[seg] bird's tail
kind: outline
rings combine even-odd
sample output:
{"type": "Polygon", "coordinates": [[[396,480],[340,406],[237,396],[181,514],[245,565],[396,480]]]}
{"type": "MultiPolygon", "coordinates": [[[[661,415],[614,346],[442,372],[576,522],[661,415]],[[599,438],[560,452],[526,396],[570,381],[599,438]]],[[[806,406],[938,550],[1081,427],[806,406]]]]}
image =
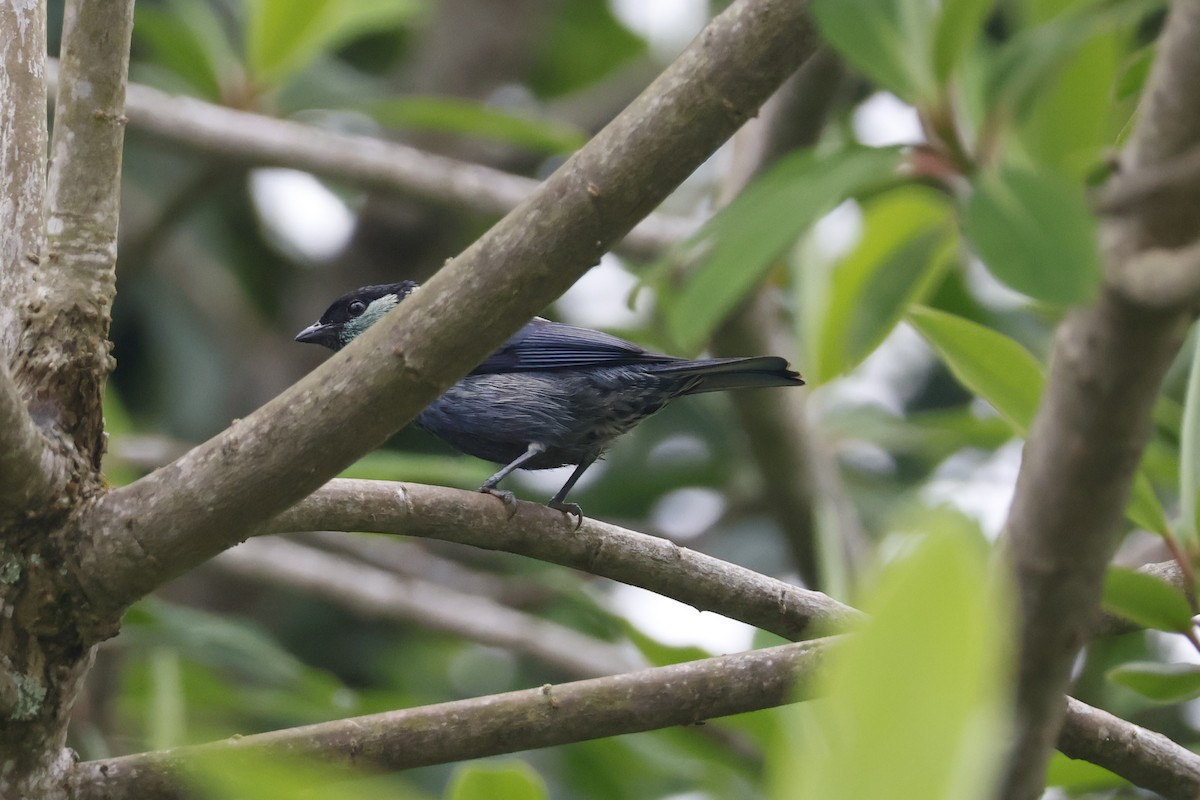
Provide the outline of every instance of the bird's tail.
{"type": "Polygon", "coordinates": [[[761,356],[689,361],[683,361],[656,369],[658,373],[675,377],[695,379],[682,394],[691,394],[732,389],[757,388],[805,385],[799,373],[790,369],[785,359],[773,356],[761,356]]]}

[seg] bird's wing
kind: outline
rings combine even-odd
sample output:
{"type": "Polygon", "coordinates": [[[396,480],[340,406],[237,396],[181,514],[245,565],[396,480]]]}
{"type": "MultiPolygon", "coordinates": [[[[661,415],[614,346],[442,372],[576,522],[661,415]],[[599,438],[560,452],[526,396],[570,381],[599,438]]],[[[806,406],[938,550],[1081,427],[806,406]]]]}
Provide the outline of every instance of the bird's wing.
{"type": "Polygon", "coordinates": [[[678,360],[673,357],[649,352],[634,344],[605,333],[548,321],[538,318],[528,324],[504,344],[471,373],[476,374],[521,371],[538,371],[632,364],[661,364],[678,360]]]}

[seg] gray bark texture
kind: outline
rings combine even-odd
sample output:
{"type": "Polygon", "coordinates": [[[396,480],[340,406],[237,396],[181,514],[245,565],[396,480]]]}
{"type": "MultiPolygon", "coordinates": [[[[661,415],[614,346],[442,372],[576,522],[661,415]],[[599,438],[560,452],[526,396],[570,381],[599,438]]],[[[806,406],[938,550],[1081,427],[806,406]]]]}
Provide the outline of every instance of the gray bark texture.
{"type": "MultiPolygon", "coordinates": [[[[1118,541],[1134,475],[1151,430],[1151,410],[1163,378],[1186,335],[1200,286],[1200,258],[1191,258],[1188,289],[1176,291],[1170,304],[1151,303],[1126,290],[1146,253],[1185,252],[1200,232],[1200,184],[1192,177],[1164,203],[1147,202],[1105,218],[1102,233],[1108,275],[1098,300],[1089,307],[1072,312],[1057,330],[1048,383],[1027,443],[1008,522],[1006,545],[1019,589],[1020,619],[1016,741],[999,796],[1011,800],[1033,800],[1042,794],[1046,764],[1059,733],[1072,664],[1097,624],[1104,573],[1118,541]]],[[[1131,139],[1121,158],[1113,192],[1119,192],[1123,182],[1178,157],[1195,145],[1200,127],[1200,5],[1183,0],[1171,6],[1131,139]]]]}
{"type": "Polygon", "coordinates": [[[124,128],[123,105],[134,3],[79,0],[66,3],[62,49],[63,76],[47,170],[45,48],[45,3],[9,3],[0,8],[0,111],[5,117],[0,128],[0,284],[3,306],[0,316],[0,549],[0,751],[5,754],[0,779],[0,798],[62,798],[71,757],[63,748],[68,715],[92,658],[92,644],[115,629],[115,619],[92,614],[76,578],[77,538],[71,534],[70,515],[103,489],[98,467],[104,447],[101,395],[112,364],[106,338],[114,289],[120,170],[124,128]]]}

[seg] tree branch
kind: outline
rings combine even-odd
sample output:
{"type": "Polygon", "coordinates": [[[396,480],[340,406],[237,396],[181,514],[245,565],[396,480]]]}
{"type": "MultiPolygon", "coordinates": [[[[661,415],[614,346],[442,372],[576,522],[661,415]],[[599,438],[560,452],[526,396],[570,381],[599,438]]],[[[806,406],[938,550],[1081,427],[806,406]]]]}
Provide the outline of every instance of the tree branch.
{"type": "Polygon", "coordinates": [[[19,516],[24,512],[46,506],[51,496],[67,482],[65,464],[50,449],[42,433],[30,415],[17,389],[1,361],[0,364],[0,521],[19,516]]]}
{"type": "Polygon", "coordinates": [[[1128,261],[1118,270],[1113,270],[1110,278],[1116,290],[1131,302],[1143,307],[1171,311],[1200,304],[1200,240],[1181,247],[1168,249],[1162,248],[1151,249],[1128,261]]]}
{"type": "Polygon", "coordinates": [[[118,3],[76,0],[66,3],[62,44],[62,79],[59,83],[46,194],[44,247],[36,273],[36,289],[23,299],[23,324],[13,377],[26,389],[39,413],[73,441],[74,450],[97,472],[104,445],[101,394],[112,363],[107,336],[115,285],[115,269],[124,124],[123,113],[133,15],[133,0],[118,3]]]}
{"type": "Polygon", "coordinates": [[[1128,780],[1136,786],[1156,792],[1169,800],[1195,800],[1200,794],[1200,757],[1161,734],[1134,725],[1107,712],[1068,697],[1065,720],[1056,745],[1067,756],[1097,764],[1128,780]]]}
{"type": "Polygon", "coordinates": [[[697,608],[711,611],[794,640],[846,630],[861,614],[831,598],[679,546],[670,541],[585,518],[579,530],[559,512],[531,503],[519,503],[517,513],[510,521],[494,498],[480,493],[425,485],[337,478],[255,533],[269,533],[314,530],[365,531],[423,537],[514,553],[573,568],[653,591],[697,608]]]}
{"type": "MultiPolygon", "coordinates": [[[[1000,796],[1014,800],[1033,800],[1041,795],[1047,759],[1062,720],[1063,700],[1074,659],[1095,625],[1105,569],[1117,542],[1132,481],[1150,431],[1150,412],[1164,374],[1178,350],[1191,318],[1184,308],[1165,311],[1135,304],[1110,283],[1090,308],[1072,312],[1059,328],[1051,361],[1051,373],[1026,448],[1007,527],[1007,543],[1022,603],[1015,740],[1000,796]]],[[[1200,16],[1200,5],[1185,1],[1172,4],[1130,144],[1122,158],[1131,171],[1151,168],[1187,150],[1200,134],[1200,16]]],[[[1106,221],[1101,231],[1110,274],[1118,273],[1150,249],[1183,247],[1197,238],[1200,206],[1195,202],[1168,209],[1155,208],[1106,221]]]]}
{"type": "MultiPolygon", "coordinates": [[[[400,770],[667,727],[811,698],[815,676],[834,639],[771,648],[597,679],[342,720],[231,739],[204,745],[81,763],[74,768],[71,796],[76,800],[160,800],[179,798],[186,777],[210,764],[226,765],[239,758],[315,758],[342,770],[329,774],[331,780],[352,776],[365,765],[400,770]]],[[[1101,765],[1139,786],[1156,790],[1171,800],[1192,800],[1200,783],[1200,758],[1161,736],[1069,698],[1060,746],[1067,755],[1101,765]]]]}
{"type": "Polygon", "coordinates": [[[46,157],[48,136],[46,109],[46,5],[44,0],[28,3],[5,3],[0,6],[0,30],[6,32],[0,44],[0,364],[9,364],[16,348],[21,316],[20,304],[27,301],[34,283],[33,270],[42,248],[46,157]]]}
{"type": "MultiPolygon", "coordinates": [[[[185,96],[172,95],[142,84],[129,84],[125,110],[132,128],[162,141],[225,160],[298,169],[368,189],[402,193],[439,203],[451,204],[501,216],[516,208],[540,186],[538,181],[482,165],[450,158],[400,143],[337,132],[306,124],[228,108],[185,96]]],[[[697,222],[659,212],[647,216],[620,241],[618,248],[636,257],[651,258],[696,231],[697,222]]]]}
{"type": "Polygon", "coordinates": [[[771,707],[803,699],[810,691],[810,681],[830,646],[831,640],[788,645],[602,678],[353,718],[168,751],[81,763],[75,768],[74,800],[162,800],[179,796],[178,787],[199,759],[226,762],[242,757],[316,758],[333,766],[354,769],[366,764],[397,770],[570,743],[677,725],[697,724],[707,719],[771,707]]]}
{"type": "Polygon", "coordinates": [[[339,531],[299,532],[290,539],[362,563],[371,565],[398,576],[423,579],[465,594],[485,597],[506,606],[519,607],[530,601],[564,597],[564,590],[532,584],[522,576],[505,576],[494,572],[473,568],[455,559],[434,553],[421,543],[404,540],[394,536],[363,535],[349,536],[339,531]]]}
{"type": "Polygon", "coordinates": [[[815,47],[803,4],[787,0],[739,0],[717,18],[641,97],[574,156],[519,207],[405,301],[404,313],[390,315],[266,406],[172,464],[102,498],[79,523],[91,546],[84,547],[77,577],[100,613],[115,613],[156,586],[242,539],[252,526],[270,518],[308,494],[405,423],[564,290],[726,139],[815,47]]]}
{"type": "Polygon", "coordinates": [[[213,562],[223,571],[255,582],[276,584],[329,600],[370,618],[416,624],[478,642],[529,655],[575,678],[589,678],[615,674],[646,666],[630,649],[589,637],[567,627],[506,607],[496,602],[412,578],[402,578],[380,569],[275,537],[252,540],[219,555],[213,562]]]}
{"type": "Polygon", "coordinates": [[[15,356],[24,306],[30,301],[35,286],[34,268],[42,248],[47,136],[45,59],[46,10],[44,2],[0,5],[0,31],[7,32],[0,43],[0,521],[43,506],[55,489],[63,484],[66,469],[50,451],[7,367],[15,356]]]}

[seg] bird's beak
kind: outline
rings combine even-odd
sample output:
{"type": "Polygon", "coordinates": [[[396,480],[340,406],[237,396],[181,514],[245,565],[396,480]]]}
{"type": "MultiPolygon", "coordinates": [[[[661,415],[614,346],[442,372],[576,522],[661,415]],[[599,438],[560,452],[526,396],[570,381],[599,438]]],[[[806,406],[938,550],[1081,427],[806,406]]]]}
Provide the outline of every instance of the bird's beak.
{"type": "Polygon", "coordinates": [[[334,324],[323,324],[319,322],[306,327],[295,336],[295,341],[303,343],[311,343],[321,345],[333,350],[337,350],[341,344],[339,334],[341,326],[334,324]]]}

